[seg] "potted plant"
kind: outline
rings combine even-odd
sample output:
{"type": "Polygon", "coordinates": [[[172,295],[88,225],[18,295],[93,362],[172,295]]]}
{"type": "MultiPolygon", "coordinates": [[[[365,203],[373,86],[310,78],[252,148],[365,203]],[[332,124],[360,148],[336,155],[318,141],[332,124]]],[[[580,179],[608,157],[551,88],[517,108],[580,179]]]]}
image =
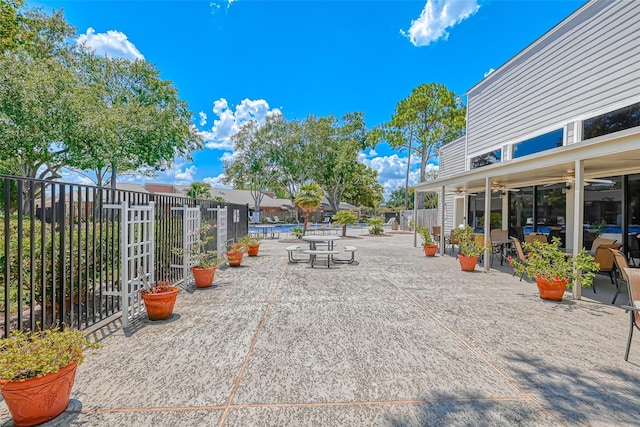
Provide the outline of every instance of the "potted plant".
{"type": "Polygon", "coordinates": [[[437,249],[437,245],[434,241],[428,229],[424,226],[419,226],[415,231],[421,236],[422,240],[422,245],[426,256],[431,257],[435,256],[437,249]]]}
{"type": "Polygon", "coordinates": [[[248,256],[252,257],[258,255],[260,244],[262,238],[256,235],[252,236],[251,235],[247,235],[240,240],[244,246],[247,252],[248,256]]]}
{"type": "Polygon", "coordinates": [[[290,232],[293,236],[298,239],[301,239],[303,235],[303,229],[299,227],[293,227],[290,232]]]}
{"type": "Polygon", "coordinates": [[[216,256],[218,251],[210,251],[208,248],[215,237],[209,233],[215,226],[209,224],[201,225],[200,230],[192,230],[189,234],[200,234],[199,238],[193,242],[191,249],[186,251],[182,248],[176,248],[173,252],[186,258],[185,261],[188,265],[195,263],[191,268],[195,284],[197,288],[206,288],[212,286],[217,266],[224,259],[216,256]]]}
{"type": "Polygon", "coordinates": [[[241,264],[244,252],[244,245],[240,240],[231,246],[226,255],[229,266],[234,267],[239,267],[241,264]]]}
{"type": "Polygon", "coordinates": [[[510,258],[510,265],[514,266],[514,271],[518,274],[526,273],[528,277],[535,278],[542,299],[561,301],[566,288],[572,289],[574,283],[579,280],[583,286],[590,287],[599,268],[592,257],[583,247],[576,256],[571,256],[560,249],[561,241],[557,236],[549,243],[538,241],[522,244],[528,252],[527,257],[519,262],[513,262],[510,258]]]}
{"type": "Polygon", "coordinates": [[[458,241],[459,251],[458,258],[462,271],[474,271],[477,263],[478,257],[488,249],[490,248],[490,243],[485,244],[478,239],[474,234],[473,230],[468,224],[463,227],[459,228],[456,232],[459,242],[458,241]]]}
{"type": "Polygon", "coordinates": [[[179,289],[177,286],[171,286],[168,278],[164,281],[160,280],[154,285],[150,285],[146,279],[143,279],[143,287],[140,292],[144,302],[148,318],[153,321],[167,319],[172,316],[174,306],[179,289]]]}
{"type": "Polygon", "coordinates": [[[30,332],[14,330],[8,338],[0,340],[0,390],[16,426],[31,426],[51,420],[62,413],[67,408],[77,366],[83,362],[83,349],[88,348],[98,349],[98,344],[88,339],[82,331],[66,328],[57,327],[52,329],[30,332]]]}

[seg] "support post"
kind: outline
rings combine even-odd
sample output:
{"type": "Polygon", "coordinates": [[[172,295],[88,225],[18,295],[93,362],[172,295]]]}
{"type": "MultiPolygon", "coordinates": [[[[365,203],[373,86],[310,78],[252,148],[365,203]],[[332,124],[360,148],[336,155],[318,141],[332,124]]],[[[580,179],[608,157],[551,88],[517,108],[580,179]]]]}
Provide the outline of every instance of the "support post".
{"type": "MultiPolygon", "coordinates": [[[[440,228],[441,232],[440,241],[441,245],[440,246],[440,255],[444,255],[446,251],[445,240],[445,212],[446,208],[445,199],[445,186],[442,186],[440,190],[439,199],[438,204],[440,208],[440,228]]],[[[455,223],[454,226],[455,228],[455,223]]]]}
{"type": "MultiPolygon", "coordinates": [[[[574,193],[573,238],[572,249],[573,256],[577,255],[583,244],[584,201],[584,164],[582,160],[575,160],[575,172],[574,193]]],[[[579,279],[577,280],[573,287],[573,298],[577,300],[581,299],[581,293],[582,285],[579,279]]]]}
{"type": "MultiPolygon", "coordinates": [[[[491,203],[491,181],[488,176],[485,180],[485,204],[484,227],[484,242],[485,246],[489,241],[490,237],[490,225],[491,203]]],[[[487,271],[489,270],[490,259],[491,253],[490,249],[485,249],[484,256],[484,270],[487,271]]]]}

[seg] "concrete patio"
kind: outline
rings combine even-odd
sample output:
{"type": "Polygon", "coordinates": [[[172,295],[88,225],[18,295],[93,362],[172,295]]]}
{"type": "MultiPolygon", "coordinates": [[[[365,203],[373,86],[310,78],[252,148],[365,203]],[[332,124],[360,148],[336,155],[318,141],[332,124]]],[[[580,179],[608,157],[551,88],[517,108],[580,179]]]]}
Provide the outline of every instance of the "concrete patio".
{"type": "MultiPolygon", "coordinates": [[[[181,291],[171,320],[159,322],[140,321],[124,332],[117,321],[96,332],[104,347],[79,367],[69,409],[49,425],[130,426],[393,426],[456,425],[473,426],[638,425],[640,416],[640,335],[632,345],[629,363],[623,359],[628,329],[628,313],[610,304],[613,288],[607,276],[598,277],[597,295],[587,288],[581,301],[572,301],[568,292],[562,304],[539,300],[536,285],[511,276],[509,266],[487,272],[462,273],[454,257],[425,258],[421,247],[413,248],[413,235],[397,234],[386,237],[358,236],[335,244],[357,246],[356,264],[312,269],[306,264],[287,264],[286,242],[263,241],[258,258],[245,258],[242,268],[218,270],[213,289],[181,291]]],[[[0,425],[12,425],[4,401],[0,403],[0,425]]],[[[627,303],[626,290],[618,297],[617,304],[627,303]]]]}

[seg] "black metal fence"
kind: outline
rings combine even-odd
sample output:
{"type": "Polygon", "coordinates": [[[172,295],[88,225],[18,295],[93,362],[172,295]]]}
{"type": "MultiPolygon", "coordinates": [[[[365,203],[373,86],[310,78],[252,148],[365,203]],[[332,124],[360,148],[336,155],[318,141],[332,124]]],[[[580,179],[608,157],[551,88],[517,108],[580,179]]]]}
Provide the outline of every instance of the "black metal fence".
{"type": "MultiPolygon", "coordinates": [[[[181,246],[184,231],[181,211],[172,208],[201,206],[202,223],[215,223],[216,213],[209,208],[227,207],[227,237],[234,241],[248,233],[248,206],[229,204],[211,200],[197,200],[186,197],[146,193],[0,175],[0,273],[0,325],[6,338],[12,329],[30,329],[45,328],[58,323],[64,323],[75,328],[85,329],[120,312],[119,297],[104,295],[105,291],[118,290],[120,285],[120,210],[105,207],[114,204],[144,205],[155,202],[155,242],[156,278],[170,277],[172,284],[183,280],[183,269],[170,267],[180,262],[173,249],[181,246]]],[[[211,247],[216,248],[215,236],[211,247]]]]}

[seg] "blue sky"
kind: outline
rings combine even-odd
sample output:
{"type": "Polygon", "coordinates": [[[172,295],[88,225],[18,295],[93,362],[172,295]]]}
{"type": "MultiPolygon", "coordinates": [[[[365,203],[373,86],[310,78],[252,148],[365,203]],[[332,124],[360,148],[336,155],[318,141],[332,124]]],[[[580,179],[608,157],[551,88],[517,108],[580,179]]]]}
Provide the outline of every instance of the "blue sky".
{"type": "MultiPolygon", "coordinates": [[[[164,79],[171,80],[194,113],[194,121],[206,139],[206,148],[193,154],[193,162],[176,159],[172,169],[153,179],[160,182],[187,184],[193,181],[206,181],[219,188],[223,167],[221,159],[233,155],[229,137],[248,118],[263,119],[268,112],[277,109],[288,119],[301,119],[310,114],[339,116],[351,111],[363,111],[368,128],[389,120],[397,103],[422,83],[439,82],[461,95],[484,78],[484,74],[499,67],[583,4],[585,0],[518,1],[512,0],[345,1],[269,0],[171,1],[28,1],[26,5],[42,7],[46,10],[63,8],[66,20],[78,30],[78,40],[86,43],[100,53],[131,58],[142,57],[156,65],[164,79]]],[[[361,159],[376,170],[387,194],[403,185],[407,154],[382,144],[373,151],[362,152],[361,159]]],[[[142,182],[137,177],[122,177],[121,181],[142,182]]],[[[417,164],[413,164],[412,182],[417,181],[417,164]]]]}

